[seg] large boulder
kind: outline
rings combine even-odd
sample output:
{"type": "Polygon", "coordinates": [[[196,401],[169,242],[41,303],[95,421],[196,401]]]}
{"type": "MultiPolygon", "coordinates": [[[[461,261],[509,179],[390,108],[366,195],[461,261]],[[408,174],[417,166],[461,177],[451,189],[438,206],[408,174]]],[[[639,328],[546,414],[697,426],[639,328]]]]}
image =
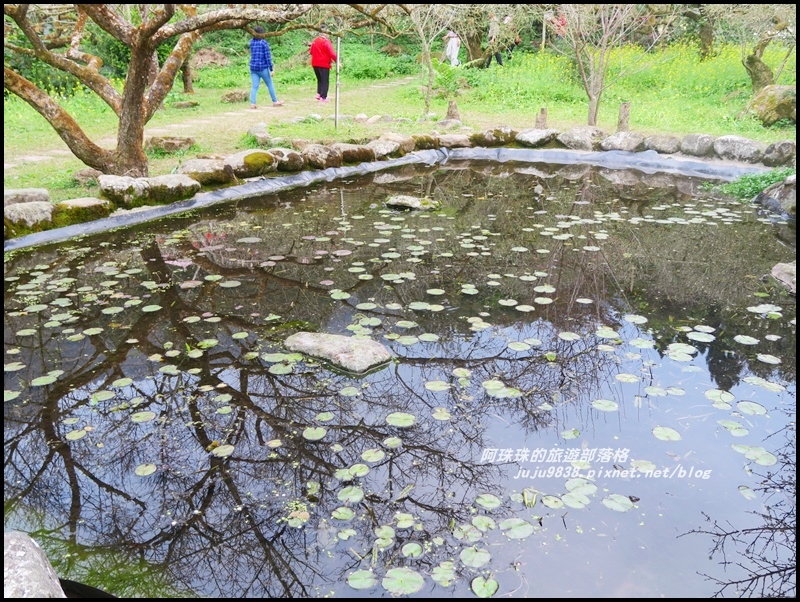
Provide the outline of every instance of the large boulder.
{"type": "Polygon", "coordinates": [[[757,93],[747,106],[747,110],[753,112],[766,128],[783,119],[796,123],[796,86],[786,86],[770,85],[763,88],[757,93]]]}
{"type": "Polygon", "coordinates": [[[257,177],[277,170],[277,161],[274,156],[269,151],[257,149],[249,149],[231,155],[225,159],[225,165],[229,167],[237,177],[244,178],[257,177]]]}
{"type": "Polygon", "coordinates": [[[600,150],[600,145],[603,139],[607,137],[604,131],[595,126],[577,126],[566,131],[557,136],[558,141],[568,149],[589,151],[600,150]]]}
{"type": "Polygon", "coordinates": [[[645,150],[653,150],[659,153],[669,154],[673,154],[680,151],[680,139],[674,136],[668,135],[652,135],[645,138],[644,143],[645,150]]]}
{"type": "Polygon", "coordinates": [[[781,263],[774,265],[771,271],[771,276],[786,286],[790,293],[794,295],[796,294],[796,261],[792,261],[791,263],[781,263]]]}
{"type": "Polygon", "coordinates": [[[711,157],[714,153],[714,147],[715,137],[707,134],[688,134],[682,138],[680,145],[680,150],[683,154],[700,157],[711,157]]]}
{"type": "Polygon", "coordinates": [[[301,152],[308,166],[318,169],[325,169],[333,167],[340,167],[343,161],[342,154],[336,150],[321,144],[314,143],[306,146],[301,152]]]}
{"type": "Polygon", "coordinates": [[[367,146],[363,145],[347,143],[335,143],[330,146],[342,154],[343,162],[347,164],[370,162],[375,161],[375,153],[373,149],[367,146]]]}
{"type": "Polygon", "coordinates": [[[37,202],[50,202],[49,190],[42,188],[26,188],[24,189],[4,189],[4,206],[20,203],[37,202]]]}
{"type": "Polygon", "coordinates": [[[546,129],[528,128],[518,132],[515,138],[515,141],[523,146],[535,148],[544,146],[556,139],[560,132],[554,129],[546,129]]]}
{"type": "Polygon", "coordinates": [[[249,90],[232,90],[224,93],[220,98],[220,102],[227,103],[234,103],[245,102],[249,100],[249,90]]]}
{"type": "Polygon", "coordinates": [[[377,341],[340,335],[306,332],[298,332],[288,337],[284,343],[289,350],[329,361],[336,366],[345,370],[356,373],[362,373],[372,368],[388,362],[392,356],[386,347],[377,341]]]}
{"type": "Polygon", "coordinates": [[[517,131],[508,126],[501,126],[487,129],[481,132],[476,132],[471,135],[470,139],[474,146],[485,147],[496,147],[509,145],[515,141],[517,135],[517,131]]]}
{"type": "Polygon", "coordinates": [[[389,157],[394,157],[402,155],[400,143],[394,140],[382,139],[370,141],[366,146],[374,152],[376,160],[383,160],[389,157]]]}
{"type": "Polygon", "coordinates": [[[144,146],[147,151],[156,151],[166,153],[174,153],[187,150],[195,144],[195,139],[190,136],[151,136],[146,139],[144,146]]]}
{"type": "Polygon", "coordinates": [[[306,161],[302,154],[296,150],[279,147],[274,147],[267,151],[275,158],[277,171],[284,172],[298,172],[303,170],[306,165],[306,161]]]}
{"type": "Polygon", "coordinates": [[[756,196],[752,201],[775,213],[790,219],[796,219],[796,173],[788,177],[782,182],[778,182],[771,185],[756,196]]]}
{"type": "Polygon", "coordinates": [[[234,172],[229,168],[227,168],[225,162],[220,159],[191,159],[182,163],[178,169],[178,173],[186,175],[203,185],[224,184],[232,182],[234,178],[234,172]]]}
{"type": "Polygon", "coordinates": [[[472,142],[467,134],[443,134],[438,136],[439,148],[472,148],[472,142]]]}
{"type": "Polygon", "coordinates": [[[613,150],[632,152],[637,152],[645,150],[644,137],[640,134],[628,131],[624,131],[615,133],[601,141],[600,145],[603,151],[615,151],[613,150]]]}
{"type": "Polygon", "coordinates": [[[81,223],[101,219],[110,215],[114,208],[111,202],[107,200],[90,197],[82,197],[73,199],[65,200],[59,202],[55,204],[54,220],[70,224],[81,223]]]}
{"type": "Polygon", "coordinates": [[[415,148],[418,150],[428,150],[435,149],[439,148],[439,144],[438,140],[435,136],[428,134],[415,134],[411,136],[413,137],[415,144],[415,148]]]}
{"type": "Polygon", "coordinates": [[[408,195],[397,195],[389,198],[385,201],[386,206],[390,208],[427,211],[436,210],[441,208],[441,202],[425,197],[416,197],[408,195]]]}
{"type": "Polygon", "coordinates": [[[717,156],[723,159],[752,163],[756,163],[760,162],[766,149],[766,145],[740,136],[730,135],[718,137],[713,144],[714,151],[717,156]]]}
{"type": "Polygon", "coordinates": [[[415,150],[415,141],[413,137],[408,135],[391,132],[387,132],[380,136],[378,140],[395,142],[399,145],[398,154],[403,155],[407,154],[415,150]]]}
{"type": "Polygon", "coordinates": [[[66,598],[58,577],[53,567],[39,545],[28,535],[19,531],[4,532],[4,598],[66,598]]]}
{"type": "Polygon", "coordinates": [[[4,206],[4,220],[6,228],[6,233],[16,237],[15,231],[23,230],[37,230],[46,229],[52,222],[55,207],[50,201],[30,201],[32,202],[18,203],[4,206]]]}
{"type": "Polygon", "coordinates": [[[776,167],[793,164],[796,157],[796,142],[792,140],[786,140],[770,144],[766,149],[763,156],[762,161],[765,166],[772,167],[776,167]]]}
{"type": "Polygon", "coordinates": [[[185,174],[166,175],[153,177],[137,178],[104,174],[98,177],[98,183],[104,196],[119,206],[130,208],[153,204],[165,204],[188,198],[200,190],[201,183],[185,174]]]}

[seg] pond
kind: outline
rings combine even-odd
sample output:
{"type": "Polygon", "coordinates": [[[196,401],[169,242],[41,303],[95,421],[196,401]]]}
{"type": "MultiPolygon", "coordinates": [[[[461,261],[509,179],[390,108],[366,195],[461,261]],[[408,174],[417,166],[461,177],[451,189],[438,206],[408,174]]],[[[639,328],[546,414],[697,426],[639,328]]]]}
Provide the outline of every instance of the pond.
{"type": "Polygon", "coordinates": [[[794,595],[795,469],[796,328],[794,299],[761,278],[777,263],[793,261],[796,249],[775,232],[780,225],[751,208],[705,191],[702,177],[578,165],[452,161],[442,165],[407,166],[208,207],[109,232],[5,254],[5,527],[32,533],[62,575],[129,597],[682,597],[794,595]],[[287,349],[283,340],[299,330],[371,338],[390,350],[392,361],[359,375],[287,349]],[[385,201],[396,194],[435,199],[442,207],[431,212],[389,209],[385,201]]]}

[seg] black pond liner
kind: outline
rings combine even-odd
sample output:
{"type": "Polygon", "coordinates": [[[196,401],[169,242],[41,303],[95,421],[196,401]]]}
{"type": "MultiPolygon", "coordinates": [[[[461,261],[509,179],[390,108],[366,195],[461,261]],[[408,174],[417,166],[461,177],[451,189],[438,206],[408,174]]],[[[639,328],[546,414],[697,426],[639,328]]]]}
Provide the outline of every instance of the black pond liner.
{"type": "Polygon", "coordinates": [[[449,161],[487,161],[568,165],[585,164],[613,169],[635,169],[647,174],[658,172],[729,181],[746,174],[763,172],[769,170],[762,166],[682,159],[662,155],[652,150],[641,152],[615,151],[597,152],[553,149],[471,148],[459,148],[418,151],[394,159],[315,171],[306,171],[288,176],[263,179],[236,186],[198,194],[192,198],[170,204],[113,216],[93,221],[31,234],[4,241],[4,252],[59,242],[114,229],[132,226],[179,213],[208,207],[222,203],[259,197],[321,182],[362,175],[413,164],[428,165],[445,164],[449,161]]]}

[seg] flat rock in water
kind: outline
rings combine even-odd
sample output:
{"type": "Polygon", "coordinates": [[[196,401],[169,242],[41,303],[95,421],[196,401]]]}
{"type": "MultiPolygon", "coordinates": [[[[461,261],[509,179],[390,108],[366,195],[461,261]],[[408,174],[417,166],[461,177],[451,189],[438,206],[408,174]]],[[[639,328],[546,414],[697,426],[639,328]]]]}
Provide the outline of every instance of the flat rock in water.
{"type": "Polygon", "coordinates": [[[375,366],[388,362],[391,358],[391,354],[385,346],[370,339],[361,339],[347,336],[322,333],[298,332],[288,337],[284,343],[289,350],[324,359],[339,367],[351,372],[363,372],[375,366]]]}

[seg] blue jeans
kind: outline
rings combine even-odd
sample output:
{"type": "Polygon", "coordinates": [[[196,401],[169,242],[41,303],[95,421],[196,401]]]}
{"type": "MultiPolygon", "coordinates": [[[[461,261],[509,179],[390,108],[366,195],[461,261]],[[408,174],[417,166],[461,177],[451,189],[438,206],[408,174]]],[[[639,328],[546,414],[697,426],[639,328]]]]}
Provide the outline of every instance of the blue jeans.
{"type": "Polygon", "coordinates": [[[266,85],[273,103],[276,102],[277,98],[272,80],[270,71],[267,69],[262,70],[264,71],[256,72],[251,71],[251,75],[252,85],[250,95],[250,100],[251,104],[256,104],[257,95],[261,80],[263,80],[266,85]]]}

